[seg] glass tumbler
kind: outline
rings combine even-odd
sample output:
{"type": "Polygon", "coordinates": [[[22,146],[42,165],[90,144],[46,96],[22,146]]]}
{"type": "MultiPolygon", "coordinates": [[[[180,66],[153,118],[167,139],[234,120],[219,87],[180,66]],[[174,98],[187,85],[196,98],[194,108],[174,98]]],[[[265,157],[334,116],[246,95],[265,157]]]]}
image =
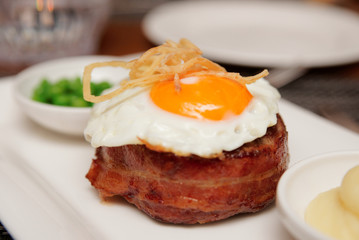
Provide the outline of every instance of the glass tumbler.
{"type": "Polygon", "coordinates": [[[0,0],[0,62],[5,62],[9,64],[29,65],[50,59],[78,55],[85,55],[95,53],[102,30],[109,14],[109,0],[4,0],[0,0]]]}

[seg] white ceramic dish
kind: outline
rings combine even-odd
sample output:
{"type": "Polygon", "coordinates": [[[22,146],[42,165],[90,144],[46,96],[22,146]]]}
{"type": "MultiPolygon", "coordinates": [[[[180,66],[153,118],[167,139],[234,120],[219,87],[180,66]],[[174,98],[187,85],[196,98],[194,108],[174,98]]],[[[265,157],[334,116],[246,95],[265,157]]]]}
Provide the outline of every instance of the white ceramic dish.
{"type": "Polygon", "coordinates": [[[283,174],[278,185],[277,192],[277,198],[276,202],[283,223],[291,233],[299,239],[304,239],[308,240],[315,239],[331,239],[310,226],[305,222],[304,218],[305,210],[309,204],[318,194],[334,188],[340,186],[342,180],[347,171],[353,167],[359,165],[359,151],[345,151],[341,152],[335,152],[316,156],[303,160],[293,166],[283,174]]]}
{"type": "MultiPolygon", "coordinates": [[[[150,218],[131,205],[120,199],[116,199],[108,203],[102,203],[96,191],[85,177],[94,155],[94,149],[81,138],[74,138],[48,131],[27,119],[14,101],[12,94],[13,78],[0,79],[0,108],[5,114],[0,116],[0,219],[15,239],[23,240],[42,239],[62,240],[97,239],[104,239],[109,240],[122,238],[139,240],[144,239],[169,240],[192,240],[205,239],[209,240],[228,239],[235,239],[268,240],[288,240],[293,239],[281,223],[277,210],[274,205],[258,213],[239,215],[226,220],[210,224],[190,226],[162,224],[150,218]]],[[[338,126],[281,99],[280,104],[280,111],[289,132],[289,146],[291,158],[291,165],[308,156],[325,152],[329,150],[342,150],[359,149],[359,135],[338,126]]]]}
{"type": "MultiPolygon", "coordinates": [[[[37,64],[30,67],[18,74],[16,81],[14,93],[17,102],[22,109],[24,113],[37,123],[48,129],[61,133],[76,136],[83,136],[83,132],[91,112],[91,107],[80,108],[76,107],[68,107],[58,106],[32,101],[31,96],[36,85],[45,77],[52,82],[57,81],[63,77],[69,78],[82,77],[84,67],[89,64],[95,62],[119,59],[118,57],[102,56],[83,56],[81,57],[74,57],[58,59],[37,64]]],[[[93,76],[93,80],[96,81],[106,80],[115,84],[121,79],[116,79],[116,71],[118,71],[120,75],[128,70],[120,69],[110,71],[106,70],[107,71],[95,70],[93,76]]],[[[132,58],[131,55],[124,60],[128,60],[132,58]]]]}
{"type": "Polygon", "coordinates": [[[205,56],[215,61],[232,64],[260,67],[321,67],[349,63],[359,60],[359,17],[356,13],[336,7],[311,3],[307,1],[210,1],[185,1],[169,2],[161,5],[148,13],[143,22],[144,33],[154,43],[161,44],[168,39],[177,41],[181,38],[187,38],[197,45],[203,51],[205,56]]]}

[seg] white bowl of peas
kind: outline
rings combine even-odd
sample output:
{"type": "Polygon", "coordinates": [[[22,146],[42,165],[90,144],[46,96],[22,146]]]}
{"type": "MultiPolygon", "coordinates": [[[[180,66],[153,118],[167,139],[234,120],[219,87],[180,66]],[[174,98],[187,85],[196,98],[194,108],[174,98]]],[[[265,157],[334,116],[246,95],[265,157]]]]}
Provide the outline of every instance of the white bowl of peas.
{"type": "MultiPolygon", "coordinates": [[[[75,136],[83,136],[83,132],[91,113],[92,105],[94,104],[85,101],[82,96],[82,76],[84,67],[89,64],[96,62],[100,62],[118,60],[130,60],[135,56],[129,56],[120,58],[108,56],[83,56],[81,57],[73,57],[54,60],[41,63],[32,66],[19,73],[16,78],[15,89],[15,97],[16,101],[26,115],[32,120],[38,124],[54,132],[75,136]]],[[[104,90],[117,84],[128,75],[128,70],[120,68],[113,68],[105,67],[93,72],[91,86],[91,90],[95,95],[99,95],[104,90]]]]}

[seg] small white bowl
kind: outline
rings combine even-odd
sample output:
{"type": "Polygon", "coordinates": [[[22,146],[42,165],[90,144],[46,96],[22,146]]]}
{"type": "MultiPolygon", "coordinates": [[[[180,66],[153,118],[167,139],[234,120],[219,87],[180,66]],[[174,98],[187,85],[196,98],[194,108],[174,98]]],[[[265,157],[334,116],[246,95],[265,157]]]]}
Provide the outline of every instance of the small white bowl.
{"type": "Polygon", "coordinates": [[[313,239],[331,239],[318,231],[305,222],[304,217],[305,211],[310,202],[320,193],[331,189],[340,186],[342,180],[347,171],[353,167],[359,164],[359,151],[345,151],[341,152],[329,153],[309,158],[298,163],[289,168],[282,176],[278,184],[277,191],[276,204],[283,224],[296,239],[304,239],[308,240],[313,239]]]}
{"type": "MultiPolygon", "coordinates": [[[[35,122],[46,128],[56,132],[76,136],[82,136],[88,120],[90,116],[91,108],[87,107],[82,108],[78,107],[68,107],[58,106],[37,102],[31,99],[34,89],[39,82],[45,77],[52,82],[57,81],[63,77],[69,78],[82,77],[84,67],[89,64],[96,62],[119,60],[131,60],[134,56],[122,57],[122,58],[107,56],[84,56],[78,57],[65,58],[49,61],[31,66],[18,74],[16,78],[14,93],[16,101],[26,115],[35,122]]],[[[120,68],[105,69],[97,69],[92,73],[92,81],[100,81],[105,80],[115,84],[128,75],[128,70],[120,68]]]]}

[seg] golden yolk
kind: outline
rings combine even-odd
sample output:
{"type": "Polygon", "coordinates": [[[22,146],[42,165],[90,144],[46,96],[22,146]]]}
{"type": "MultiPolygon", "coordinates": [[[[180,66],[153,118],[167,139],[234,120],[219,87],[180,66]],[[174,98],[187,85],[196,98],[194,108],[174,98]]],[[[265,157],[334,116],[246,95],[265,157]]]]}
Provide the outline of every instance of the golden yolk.
{"type": "Polygon", "coordinates": [[[212,120],[222,120],[230,117],[234,115],[239,115],[246,107],[252,98],[252,96],[245,86],[233,80],[222,77],[207,75],[209,76],[200,76],[184,78],[180,79],[180,91],[176,91],[175,85],[174,81],[164,81],[156,84],[151,88],[150,96],[153,102],[160,108],[169,112],[192,118],[212,120]]]}

